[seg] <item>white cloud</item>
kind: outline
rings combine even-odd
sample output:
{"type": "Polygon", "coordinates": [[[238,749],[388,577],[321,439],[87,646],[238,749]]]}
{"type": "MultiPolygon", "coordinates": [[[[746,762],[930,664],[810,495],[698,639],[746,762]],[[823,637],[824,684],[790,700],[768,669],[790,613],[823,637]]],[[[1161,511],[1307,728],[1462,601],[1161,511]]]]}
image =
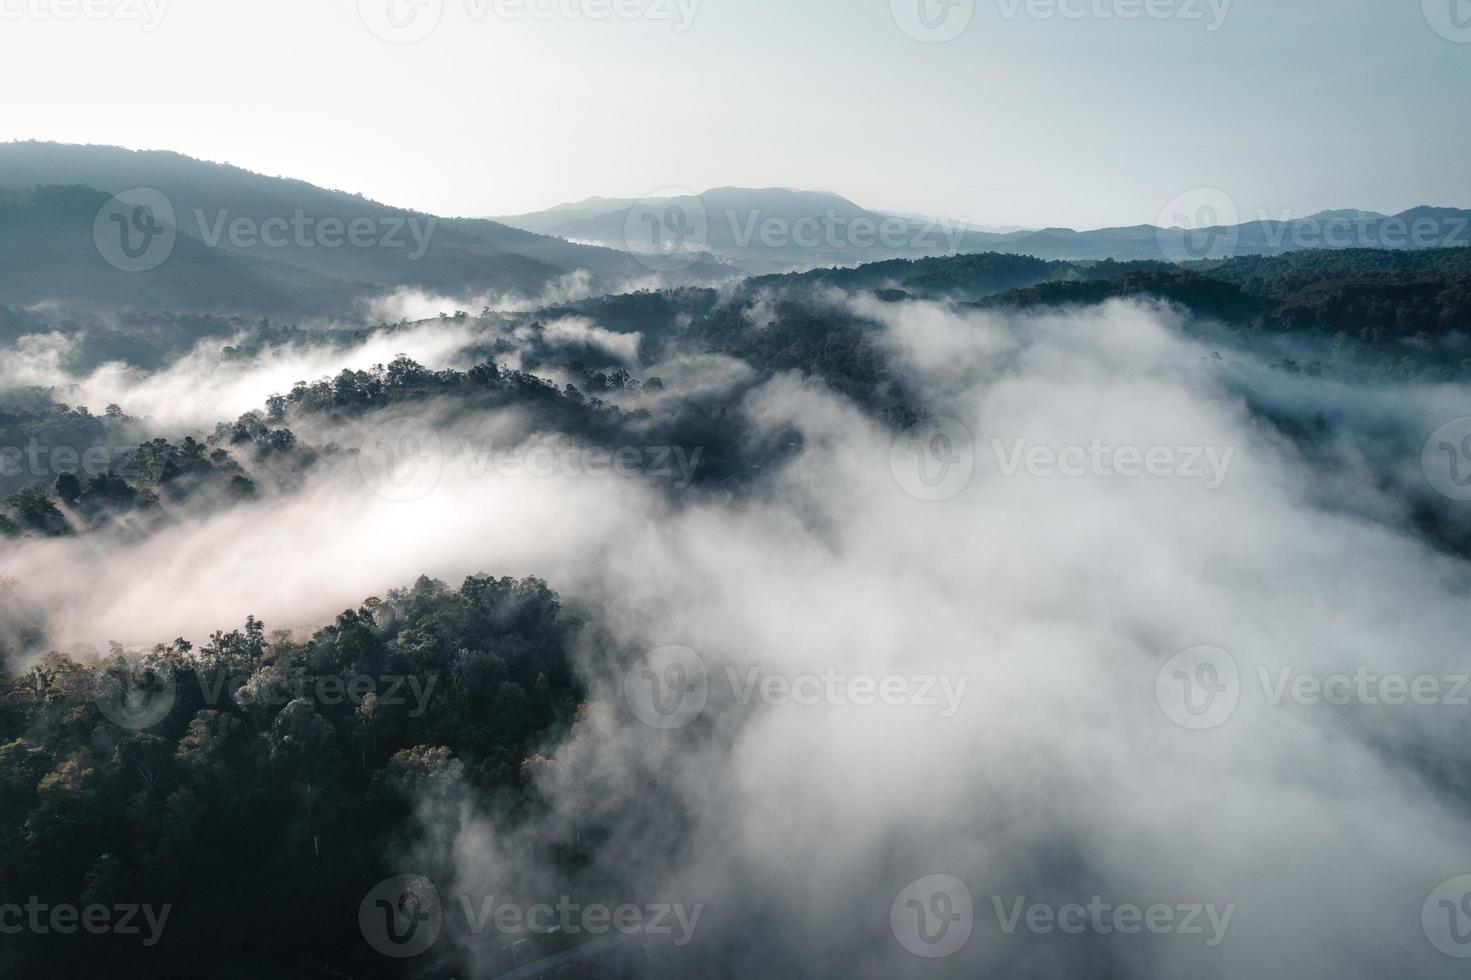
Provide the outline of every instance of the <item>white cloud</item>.
{"type": "Polygon", "coordinates": [[[1198,366],[1203,350],[1180,338],[1166,312],[1132,304],[1021,319],[906,304],[874,309],[911,381],[975,434],[975,477],[965,492],[937,504],[907,495],[891,470],[892,435],[818,383],[780,376],[749,394],[742,409],[762,428],[800,430],[805,450],[735,502],[693,494],[673,501],[642,480],[477,476],[462,439],[489,431],[510,442],[547,439],[514,413],[471,419],[424,409],[448,447],[435,491],[402,504],[371,493],[350,464],[314,475],[304,491],[182,525],[126,550],[99,550],[96,540],[28,543],[0,562],[27,594],[91,636],[143,642],[211,631],[255,613],[269,625],[310,621],[425,573],[453,580],[470,572],[543,576],[611,631],[581,662],[600,701],[617,704],[623,678],[611,659],[674,643],[696,650],[717,678],[727,665],[787,674],[826,671],[966,676],[968,694],[953,719],[916,707],[790,706],[747,709],[713,696],[703,725],[668,734],[595,712],[543,780],[551,810],[528,827],[488,813],[467,824],[450,852],[462,889],[508,896],[550,888],[548,847],[596,826],[608,834],[581,886],[600,881],[628,901],[706,903],[696,943],[669,961],[687,976],[718,960],[750,974],[979,975],[1278,976],[1442,975],[1447,965],[1420,932],[1419,905],[1432,886],[1463,867],[1468,821],[1462,804],[1408,760],[1459,758],[1463,710],[1274,708],[1247,688],[1227,725],[1200,733],[1175,726],[1155,702],[1155,673],[1174,652],[1205,643],[1229,649],[1249,686],[1259,666],[1442,673],[1463,668],[1466,568],[1394,526],[1321,505],[1325,483],[1361,480],[1361,470],[1314,471],[1198,366]],[[991,895],[1041,900],[1236,904],[1227,940],[1213,949],[1191,936],[1004,936],[994,924],[991,895]],[[1236,447],[1235,464],[1218,490],[1185,479],[1004,476],[990,450],[992,437],[1042,443],[1236,447]],[[968,947],[951,959],[926,965],[889,936],[889,902],[913,878],[947,872],[969,884],[979,920],[968,947]]]}

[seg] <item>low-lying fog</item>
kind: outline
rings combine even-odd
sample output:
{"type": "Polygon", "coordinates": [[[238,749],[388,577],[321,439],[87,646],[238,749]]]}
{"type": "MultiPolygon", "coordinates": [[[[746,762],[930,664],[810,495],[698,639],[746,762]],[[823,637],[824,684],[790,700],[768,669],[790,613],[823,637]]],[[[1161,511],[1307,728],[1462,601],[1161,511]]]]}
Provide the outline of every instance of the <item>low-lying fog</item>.
{"type": "MultiPolygon", "coordinates": [[[[1387,482],[1348,438],[1325,469],[1248,411],[1238,385],[1297,410],[1358,414],[1364,427],[1408,431],[1471,413],[1471,396],[1449,387],[1356,390],[1334,382],[1282,377],[1224,350],[1225,368],[1181,334],[1169,310],[1133,303],[1021,319],[840,296],[833,301],[885,323],[888,348],[943,421],[899,437],[815,380],[782,374],[741,394],[741,411],[763,431],[798,430],[802,450],[735,497],[686,485],[700,447],[623,447],[665,453],[662,473],[623,473],[513,411],[467,417],[443,401],[300,437],[366,449],[314,469],[300,491],[240,505],[124,545],[102,534],[8,545],[0,564],[19,603],[45,611],[58,642],[148,644],[238,627],[252,613],[272,628],[310,625],[420,576],[540,575],[592,620],[582,662],[597,701],[619,709],[590,712],[543,777],[551,816],[528,829],[496,814],[454,810],[451,833],[426,833],[415,859],[458,867],[457,892],[503,895],[567,892],[546,879],[548,849],[595,825],[610,836],[585,879],[632,902],[702,904],[684,976],[723,960],[730,975],[1144,977],[1280,975],[1359,977],[1452,975],[1422,930],[1421,904],[1450,871],[1471,871],[1463,758],[1467,707],[1453,704],[1300,704],[1278,686],[1283,673],[1447,678],[1466,672],[1468,567],[1413,534],[1403,488],[1424,483],[1418,443],[1387,482]],[[1029,927],[1028,908],[1095,901],[1112,905],[1196,907],[1200,932],[1029,927]],[[689,725],[660,729],[640,721],[631,660],[670,646],[649,664],[664,678],[670,655],[708,684],[703,711],[689,725]],[[966,944],[948,958],[918,956],[946,924],[966,944]],[[805,703],[759,692],[770,679],[822,694],[805,703]],[[859,705],[862,677],[889,688],[896,703],[859,705]],[[1208,694],[1237,702],[1225,718],[1208,694]]],[[[231,419],[293,383],[410,354],[432,367],[463,366],[466,348],[486,341],[470,320],[377,335],[350,350],[296,347],[221,366],[215,344],[150,375],[112,366],[64,382],[175,431],[231,419]]],[[[572,343],[600,342],[679,398],[684,385],[744,385],[738,365],[636,365],[637,345],[585,319],[560,326],[572,343]]]]}

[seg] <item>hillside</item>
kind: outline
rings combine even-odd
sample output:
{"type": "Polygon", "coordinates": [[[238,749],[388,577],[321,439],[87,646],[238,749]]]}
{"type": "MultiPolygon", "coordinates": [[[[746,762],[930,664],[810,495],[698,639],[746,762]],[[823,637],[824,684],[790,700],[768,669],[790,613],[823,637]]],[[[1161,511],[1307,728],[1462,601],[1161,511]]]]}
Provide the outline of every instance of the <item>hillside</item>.
{"type": "MultiPolygon", "coordinates": [[[[64,225],[46,233],[47,248],[36,250],[24,267],[34,283],[0,283],[0,297],[18,303],[25,296],[134,304],[192,303],[201,310],[240,309],[265,280],[283,280],[313,297],[301,304],[277,283],[264,291],[253,310],[264,312],[288,307],[305,312],[327,306],[344,313],[343,299],[405,286],[447,295],[517,294],[535,296],[569,274],[584,273],[588,291],[607,290],[651,272],[629,255],[609,249],[577,245],[484,220],[446,219],[290,179],[260,175],[232,166],[196,160],[176,153],[32,142],[0,144],[0,189],[24,193],[41,186],[85,186],[101,194],[88,197],[103,203],[112,195],[142,189],[160,194],[173,214],[183,251],[168,260],[186,266],[174,276],[159,274],[164,290],[130,288],[112,276],[94,277],[84,294],[73,297],[57,290],[71,269],[93,267],[96,250],[88,241],[95,216],[67,206],[47,217],[36,207],[60,206],[54,192],[30,200],[27,231],[21,231],[18,210],[4,233],[13,236],[33,233],[37,219],[64,225]],[[206,286],[199,294],[175,295],[172,285],[194,277],[189,270],[201,264],[208,270],[206,286]],[[229,260],[242,257],[289,267],[292,273],[239,266],[229,260]],[[218,254],[206,261],[200,247],[218,254]]],[[[700,265],[685,278],[725,276],[726,270],[700,265]]]]}
{"type": "Polygon", "coordinates": [[[754,274],[991,251],[1054,260],[1176,261],[1248,255],[1279,255],[1295,251],[1350,248],[1419,249],[1471,245],[1471,211],[1449,208],[1417,207],[1393,216],[1355,210],[1326,211],[1300,218],[1286,216],[1191,230],[1147,224],[1080,231],[1061,227],[1003,232],[979,229],[964,221],[932,221],[874,211],[836,194],[782,189],[716,188],[697,195],[649,198],[644,200],[593,198],[541,211],[498,219],[515,227],[574,240],[646,251],[654,246],[645,214],[666,215],[672,208],[689,217],[690,240],[754,274]]]}

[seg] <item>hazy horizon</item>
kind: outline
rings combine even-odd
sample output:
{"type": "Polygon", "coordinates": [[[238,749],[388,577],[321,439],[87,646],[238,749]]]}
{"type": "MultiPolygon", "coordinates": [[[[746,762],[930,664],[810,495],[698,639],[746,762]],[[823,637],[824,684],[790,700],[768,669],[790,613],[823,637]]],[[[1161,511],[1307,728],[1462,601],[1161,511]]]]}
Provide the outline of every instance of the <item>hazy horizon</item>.
{"type": "Polygon", "coordinates": [[[437,28],[413,43],[389,43],[388,0],[348,0],[310,8],[275,0],[246,4],[177,0],[104,0],[107,19],[61,18],[45,0],[6,0],[0,52],[17,78],[43,79],[0,123],[0,137],[162,149],[299,179],[442,215],[516,215],[594,196],[640,198],[665,188],[768,187],[826,188],[876,210],[943,215],[981,225],[1094,228],[1153,223],[1175,196],[1204,186],[1223,189],[1246,215],[1352,208],[1394,213],[1420,204],[1471,207],[1463,163],[1471,154],[1464,93],[1471,65],[1471,31],[1459,27],[1457,0],[1349,0],[1327,20],[1304,8],[1253,0],[1063,0],[876,0],[860,5],[830,0],[794,8],[767,0],[626,0],[585,8],[573,0],[423,0],[413,23],[437,28]],[[233,38],[222,62],[221,33],[233,38]]]}
{"type": "MultiPolygon", "coordinates": [[[[688,192],[698,195],[725,189],[760,191],[778,190],[834,195],[875,211],[897,215],[947,219],[955,217],[952,212],[900,207],[875,207],[863,198],[824,186],[800,186],[789,184],[728,184],[697,187],[665,187],[650,195],[603,193],[557,199],[522,211],[500,210],[465,212],[446,211],[437,212],[397,199],[376,197],[357,188],[336,185],[330,180],[312,180],[293,173],[270,174],[232,160],[197,157],[170,147],[68,142],[19,137],[3,141],[9,143],[41,142],[59,145],[98,146],[144,153],[176,153],[208,163],[231,166],[259,175],[301,180],[327,190],[363,195],[382,204],[431,213],[443,218],[494,219],[537,214],[555,209],[599,200],[616,201],[675,196],[688,192]]],[[[1419,207],[1471,209],[1471,205],[1437,200],[1419,200],[1403,207],[1381,208],[1350,202],[1313,209],[1295,208],[1240,210],[1238,216],[1242,224],[1258,220],[1283,220],[1311,217],[1321,213],[1356,211],[1390,216],[1419,207]]],[[[1075,222],[1045,225],[1038,223],[994,222],[981,219],[967,219],[970,227],[1007,226],[1037,231],[1049,227],[1065,227],[1081,231],[1147,225],[1169,225],[1160,214],[1151,218],[1105,225],[1095,225],[1075,222]]],[[[1191,188],[1195,192],[1218,190],[1213,187],[1191,188]]]]}
{"type": "Polygon", "coordinates": [[[100,980],[653,980],[848,977],[858,980],[1264,980],[1464,977],[1471,958],[1471,671],[1471,106],[1470,0],[0,0],[0,62],[13,91],[0,136],[0,976],[100,980]]]}

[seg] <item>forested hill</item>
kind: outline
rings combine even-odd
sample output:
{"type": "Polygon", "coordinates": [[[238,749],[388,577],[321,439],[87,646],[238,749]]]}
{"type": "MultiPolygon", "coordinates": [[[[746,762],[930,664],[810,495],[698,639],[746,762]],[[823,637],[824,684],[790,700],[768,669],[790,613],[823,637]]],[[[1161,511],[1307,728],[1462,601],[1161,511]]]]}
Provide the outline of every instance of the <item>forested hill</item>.
{"type": "Polygon", "coordinates": [[[1063,304],[1088,304],[1111,298],[1152,296],[1177,302],[1196,313],[1232,323],[1248,323],[1282,329],[1330,327],[1343,330],[1367,314],[1375,326],[1384,325],[1393,310],[1404,332],[1452,330],[1471,326],[1471,246],[1417,251],[1374,249],[1300,251],[1277,256],[1253,255],[1178,265],[1162,262],[1067,262],[996,253],[874,263],[851,269],[828,269],[748,280],[747,289],[817,286],[877,290],[888,298],[972,300],[994,308],[1034,308],[1063,304]]]}
{"type": "Polygon", "coordinates": [[[1420,334],[1438,335],[1471,329],[1471,247],[1415,252],[1368,250],[1301,252],[1276,257],[1248,256],[1176,267],[1146,263],[1080,270],[985,299],[981,305],[996,308],[1032,308],[1064,304],[1083,304],[1124,297],[1157,297],[1176,302],[1197,315],[1216,318],[1223,322],[1274,331],[1324,333],[1347,331],[1367,341],[1420,334]]]}
{"type": "MultiPolygon", "coordinates": [[[[443,217],[378,202],[366,197],[171,153],[36,142],[0,142],[0,303],[115,312],[129,310],[232,314],[355,315],[359,301],[407,287],[441,295],[537,295],[566,277],[576,277],[587,292],[609,291],[651,274],[650,268],[625,251],[577,244],[484,220],[443,217]],[[146,228],[166,228],[167,235],[142,235],[146,228]],[[132,212],[139,205],[148,209],[140,218],[132,212]]],[[[699,261],[674,281],[703,281],[730,276],[731,269],[699,261]]]]}
{"type": "MultiPolygon", "coordinates": [[[[98,555],[232,511],[261,520],[344,471],[373,441],[351,436],[393,417],[526,420],[526,431],[579,446],[688,448],[692,470],[679,482],[652,465],[630,474],[658,490],[660,505],[730,503],[803,451],[801,431],[752,419],[745,403],[755,387],[789,371],[826,386],[894,431],[945,408],[895,358],[893,335],[940,308],[958,330],[991,318],[1020,344],[1036,331],[1028,315],[1115,299],[1173,302],[1180,315],[1158,319],[1201,340],[1165,367],[1243,407],[1301,467],[1321,477],[1350,467],[1396,506],[1368,493],[1324,498],[1320,507],[1421,539],[1442,554],[1471,557],[1471,521],[1462,502],[1437,492],[1418,473],[1427,434],[1416,420],[1371,410],[1380,381],[1471,381],[1471,249],[1410,252],[1352,251],[1188,264],[1051,262],[995,253],[753,279],[728,289],[688,288],[596,298],[528,312],[449,316],[426,325],[382,325],[379,340],[457,332],[472,367],[431,369],[406,357],[289,384],[246,414],[190,436],[164,438],[125,404],[96,414],[67,405],[63,389],[12,390],[0,404],[0,448],[58,448],[103,450],[103,473],[0,472],[0,547],[98,555]],[[725,381],[705,385],[689,362],[720,365],[725,381]]],[[[56,902],[146,901],[174,907],[168,944],[118,946],[96,936],[58,947],[33,934],[0,943],[0,976],[189,976],[198,962],[235,964],[266,953],[260,976],[467,976],[453,955],[398,970],[361,943],[356,910],[374,883],[400,870],[404,844],[423,832],[417,816],[424,800],[455,799],[534,828],[546,805],[537,775],[572,772],[577,753],[552,751],[619,704],[594,703],[577,651],[593,648],[617,677],[639,656],[611,639],[587,595],[562,601],[544,581],[474,575],[456,588],[428,578],[363,602],[322,628],[274,633],[242,607],[233,630],[161,641],[148,652],[67,655],[17,598],[22,583],[0,579],[0,784],[0,893],[56,902]],[[261,915],[250,931],[237,927],[242,907],[261,915]]],[[[348,353],[365,338],[233,321],[143,322],[155,337],[180,332],[226,345],[225,370],[270,351],[348,353]]],[[[620,839],[601,831],[594,813],[552,851],[547,865],[569,875],[620,839]]],[[[0,340],[16,348],[67,326],[43,313],[0,309],[0,340]]],[[[515,955],[562,953],[561,936],[491,951],[497,974],[513,969],[515,955]]],[[[127,351],[111,332],[96,341],[104,351],[127,351]]],[[[142,354],[168,358],[163,342],[142,354]]],[[[659,784],[635,788],[657,799],[659,784]]]]}

